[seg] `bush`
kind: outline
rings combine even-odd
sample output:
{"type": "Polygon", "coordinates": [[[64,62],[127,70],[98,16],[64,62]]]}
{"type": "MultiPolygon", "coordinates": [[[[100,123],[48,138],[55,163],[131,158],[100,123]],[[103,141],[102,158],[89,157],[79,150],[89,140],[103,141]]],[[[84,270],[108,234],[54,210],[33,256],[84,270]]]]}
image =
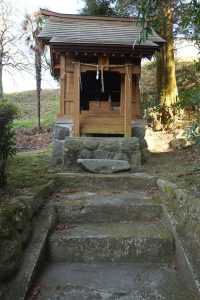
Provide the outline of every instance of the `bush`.
{"type": "Polygon", "coordinates": [[[186,114],[186,115],[190,120],[192,122],[185,132],[186,137],[187,136],[188,140],[194,143],[199,153],[200,151],[200,88],[195,88],[181,93],[179,102],[177,103],[178,107],[179,108],[184,110],[186,114]]]}
{"type": "Polygon", "coordinates": [[[14,155],[16,152],[13,141],[14,132],[12,123],[15,118],[17,117],[18,113],[18,111],[16,107],[12,104],[10,104],[3,100],[1,100],[0,103],[0,187],[6,184],[6,175],[5,173],[6,169],[6,165],[8,157],[14,155]]]}
{"type": "Polygon", "coordinates": [[[200,110],[200,88],[193,88],[195,89],[190,89],[181,93],[180,92],[179,100],[177,104],[178,108],[183,109],[184,109],[187,114],[194,118],[195,118],[199,116],[200,110]]]}

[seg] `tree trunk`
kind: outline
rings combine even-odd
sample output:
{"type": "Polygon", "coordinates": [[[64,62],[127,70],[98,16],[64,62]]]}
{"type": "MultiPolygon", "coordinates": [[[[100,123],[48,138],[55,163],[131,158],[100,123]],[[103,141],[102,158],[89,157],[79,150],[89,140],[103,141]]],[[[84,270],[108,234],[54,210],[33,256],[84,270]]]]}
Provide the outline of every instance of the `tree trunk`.
{"type": "Polygon", "coordinates": [[[3,90],[3,79],[2,77],[3,73],[3,69],[2,60],[0,57],[0,100],[2,100],[4,95],[3,90]]]}
{"type": "Polygon", "coordinates": [[[172,116],[172,105],[176,102],[178,93],[177,89],[175,69],[174,49],[173,47],[174,43],[173,36],[173,10],[171,4],[171,0],[165,2],[163,9],[163,20],[160,26],[160,33],[167,42],[159,54],[157,54],[157,85],[158,95],[160,100],[161,114],[161,122],[165,127],[169,122],[169,120],[172,116]]]}
{"type": "Polygon", "coordinates": [[[41,129],[41,55],[40,51],[36,46],[35,51],[35,63],[36,81],[36,88],[37,106],[37,119],[38,125],[37,123],[38,131],[42,130],[41,129]]]}

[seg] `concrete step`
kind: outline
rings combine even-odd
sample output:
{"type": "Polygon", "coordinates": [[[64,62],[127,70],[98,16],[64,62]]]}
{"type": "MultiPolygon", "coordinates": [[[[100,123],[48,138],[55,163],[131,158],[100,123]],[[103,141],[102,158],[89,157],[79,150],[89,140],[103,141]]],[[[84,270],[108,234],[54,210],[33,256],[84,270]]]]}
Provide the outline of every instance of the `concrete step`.
{"type": "Polygon", "coordinates": [[[162,207],[153,203],[150,197],[141,192],[129,192],[125,191],[120,193],[115,191],[76,191],[70,192],[66,190],[58,192],[55,199],[59,199],[59,201],[54,202],[57,212],[58,223],[69,223],[67,224],[75,223],[106,222],[139,220],[146,221],[160,219],[162,210],[162,207]]]}
{"type": "Polygon", "coordinates": [[[48,258],[52,261],[66,261],[70,262],[77,261],[88,262],[86,261],[95,262],[101,261],[122,262],[168,262],[174,259],[174,241],[172,235],[166,230],[162,224],[141,223],[131,222],[111,222],[113,223],[80,224],[57,227],[62,230],[55,231],[49,239],[48,246],[48,258]]]}
{"type": "Polygon", "coordinates": [[[99,300],[146,300],[150,299],[159,300],[196,300],[199,298],[189,290],[186,284],[181,280],[180,276],[176,271],[174,265],[158,264],[145,264],[141,265],[137,264],[122,264],[118,265],[111,263],[51,263],[46,265],[41,275],[36,281],[35,290],[33,285],[31,294],[34,295],[38,288],[38,281],[40,284],[40,290],[37,297],[37,300],[42,300],[47,299],[52,300],[56,299],[63,300],[80,300],[84,299],[99,300]]]}

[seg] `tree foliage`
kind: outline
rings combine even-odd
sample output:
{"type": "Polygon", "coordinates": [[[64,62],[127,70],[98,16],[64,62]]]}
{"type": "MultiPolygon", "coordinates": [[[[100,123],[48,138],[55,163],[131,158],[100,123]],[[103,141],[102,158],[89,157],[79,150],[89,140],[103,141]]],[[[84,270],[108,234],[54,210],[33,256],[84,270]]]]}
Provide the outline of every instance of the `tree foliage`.
{"type": "Polygon", "coordinates": [[[6,183],[6,166],[8,157],[14,155],[16,152],[13,141],[14,133],[13,127],[12,124],[13,120],[17,117],[18,113],[17,108],[13,105],[2,100],[0,100],[0,187],[4,186],[6,183]]]}
{"type": "Polygon", "coordinates": [[[116,15],[116,10],[115,12],[114,6],[111,5],[117,1],[113,0],[83,0],[84,4],[84,6],[80,12],[80,14],[85,15],[91,15],[108,16],[112,16],[116,15]]]}

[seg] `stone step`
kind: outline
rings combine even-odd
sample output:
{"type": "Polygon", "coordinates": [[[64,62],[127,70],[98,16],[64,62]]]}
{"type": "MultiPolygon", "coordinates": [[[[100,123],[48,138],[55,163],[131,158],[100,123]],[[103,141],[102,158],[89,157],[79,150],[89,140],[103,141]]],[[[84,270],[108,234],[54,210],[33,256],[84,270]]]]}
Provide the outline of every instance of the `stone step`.
{"type": "Polygon", "coordinates": [[[131,222],[115,222],[111,223],[82,224],[70,225],[66,225],[62,227],[58,227],[58,231],[55,231],[49,239],[48,244],[48,253],[50,261],[66,261],[70,262],[77,261],[88,262],[86,261],[95,262],[101,261],[122,262],[168,262],[174,259],[174,241],[172,235],[166,230],[162,224],[141,223],[131,222]]]}
{"type": "Polygon", "coordinates": [[[148,191],[153,188],[156,188],[156,182],[157,178],[148,174],[144,173],[127,173],[123,174],[119,173],[113,174],[101,174],[79,173],[70,173],[64,172],[66,173],[57,173],[56,176],[57,182],[59,182],[59,186],[62,187],[75,189],[76,188],[82,188],[87,189],[85,188],[90,188],[98,190],[107,189],[113,189],[121,191],[128,191],[126,190],[132,191],[139,190],[148,191]]]}
{"type": "Polygon", "coordinates": [[[57,213],[58,223],[69,223],[67,224],[76,223],[104,222],[123,221],[131,221],[135,220],[148,221],[158,219],[161,217],[162,207],[153,203],[150,197],[141,192],[129,192],[125,191],[120,193],[115,191],[84,191],[68,192],[64,190],[58,193],[59,201],[55,202],[56,209],[57,213]]]}
{"type": "Polygon", "coordinates": [[[130,171],[131,167],[128,161],[124,160],[120,160],[102,159],[78,159],[77,161],[79,169],[82,170],[87,171],[91,173],[104,174],[109,174],[123,172],[130,171]]]}
{"type": "MultiPolygon", "coordinates": [[[[150,299],[159,300],[163,299],[170,300],[195,300],[199,299],[198,296],[191,292],[180,276],[176,271],[173,264],[145,264],[141,265],[137,264],[131,264],[95,263],[50,263],[45,266],[42,273],[36,281],[36,290],[38,286],[38,281],[40,284],[40,292],[38,293],[37,300],[52,299],[58,299],[63,300],[67,299],[80,300],[84,299],[99,300],[145,300],[150,299]]],[[[33,285],[32,295],[34,295],[35,290],[33,285]]]]}

